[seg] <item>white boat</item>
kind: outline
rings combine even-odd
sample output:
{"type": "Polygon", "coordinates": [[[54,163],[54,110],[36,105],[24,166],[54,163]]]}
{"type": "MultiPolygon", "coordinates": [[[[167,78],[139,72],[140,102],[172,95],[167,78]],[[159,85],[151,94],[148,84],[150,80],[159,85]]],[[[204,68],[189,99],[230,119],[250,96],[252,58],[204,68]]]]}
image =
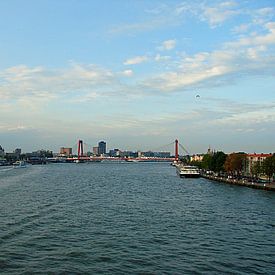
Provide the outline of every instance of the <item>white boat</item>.
{"type": "Polygon", "coordinates": [[[181,166],[183,165],[177,167],[177,172],[180,177],[191,178],[196,178],[200,177],[200,172],[198,167],[189,165],[190,166],[186,165],[181,166]]]}
{"type": "Polygon", "coordinates": [[[26,168],[26,162],[24,161],[15,161],[17,162],[13,163],[13,167],[16,168],[26,168]]]}

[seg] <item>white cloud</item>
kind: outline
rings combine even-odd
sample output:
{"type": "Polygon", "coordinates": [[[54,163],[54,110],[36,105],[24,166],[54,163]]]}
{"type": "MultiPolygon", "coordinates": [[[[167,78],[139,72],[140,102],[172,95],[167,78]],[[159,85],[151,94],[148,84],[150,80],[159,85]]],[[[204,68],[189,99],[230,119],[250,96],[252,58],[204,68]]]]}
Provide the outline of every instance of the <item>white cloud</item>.
{"type": "Polygon", "coordinates": [[[257,46],[267,46],[273,44],[275,44],[275,22],[269,22],[264,25],[265,29],[269,33],[265,34],[259,34],[253,33],[248,36],[244,37],[243,37],[236,41],[227,43],[224,45],[230,48],[236,48],[245,47],[250,46],[248,47],[257,46]]]}
{"type": "Polygon", "coordinates": [[[22,125],[13,125],[15,126],[6,124],[5,125],[3,124],[1,125],[0,126],[0,132],[13,131],[20,131],[30,129],[29,127],[22,125]]]}
{"type": "MultiPolygon", "coordinates": [[[[95,92],[92,91],[92,92],[85,93],[84,95],[76,96],[72,99],[70,100],[68,100],[68,102],[73,103],[83,103],[92,102],[99,97],[100,97],[99,93],[95,92]]],[[[102,98],[102,95],[101,96],[102,98]]]]}
{"type": "Polygon", "coordinates": [[[146,56],[137,56],[126,60],[123,64],[126,65],[133,65],[142,63],[147,61],[148,59],[148,57],[146,56]]]}
{"type": "Polygon", "coordinates": [[[0,79],[1,83],[0,90],[0,95],[2,100],[7,102],[12,100],[17,102],[21,107],[30,108],[36,108],[52,100],[66,96],[66,98],[75,97],[82,94],[90,94],[93,87],[97,87],[99,91],[103,88],[108,91],[110,86],[114,87],[118,84],[114,74],[109,70],[103,69],[93,65],[89,65],[71,64],[70,68],[58,69],[49,69],[41,67],[34,67],[32,68],[22,65],[9,68],[0,72],[0,79]]]}
{"type": "Polygon", "coordinates": [[[160,61],[166,61],[170,59],[172,57],[168,56],[162,56],[159,54],[158,53],[155,57],[155,61],[159,62],[160,61]]]}
{"type": "MultiPolygon", "coordinates": [[[[228,79],[242,77],[243,74],[269,74],[273,71],[274,73],[275,61],[275,57],[272,52],[272,48],[275,44],[275,22],[270,22],[265,24],[266,34],[251,34],[240,38],[232,42],[225,43],[221,49],[210,52],[201,52],[191,56],[185,55],[183,59],[179,62],[178,69],[173,69],[166,73],[162,73],[154,76],[143,81],[141,85],[147,90],[155,91],[170,92],[191,88],[189,86],[199,86],[206,82],[211,85],[216,85],[218,79],[223,83],[228,79]]],[[[160,59],[160,56],[157,56],[156,60],[160,59]]]]}
{"type": "Polygon", "coordinates": [[[124,24],[126,23],[119,25],[111,28],[108,32],[108,34],[112,36],[117,35],[124,34],[131,35],[135,35],[136,33],[143,32],[154,31],[152,30],[158,29],[164,27],[168,25],[174,24],[174,19],[168,17],[161,14],[157,14],[157,16],[155,16],[150,20],[145,21],[141,22],[124,24]]]}
{"type": "Polygon", "coordinates": [[[207,21],[212,28],[216,27],[220,25],[225,21],[236,15],[240,13],[241,11],[237,9],[237,5],[236,2],[232,1],[227,1],[229,2],[223,2],[219,3],[216,5],[208,6],[204,4],[200,5],[200,7],[197,12],[202,21],[207,21]]]}
{"type": "Polygon", "coordinates": [[[155,14],[153,15],[157,14],[160,14],[166,10],[167,10],[168,6],[165,4],[161,4],[151,9],[146,9],[145,11],[150,14],[155,14]]]}
{"type": "Polygon", "coordinates": [[[167,40],[162,42],[162,45],[157,49],[162,50],[171,50],[175,48],[176,44],[176,40],[174,40],[170,39],[172,40],[167,40]]]}
{"type": "Polygon", "coordinates": [[[264,7],[266,8],[261,8],[257,10],[256,9],[256,13],[260,15],[261,16],[266,16],[264,17],[269,16],[274,16],[274,13],[275,9],[272,7],[264,7]]]}
{"type": "Polygon", "coordinates": [[[230,67],[222,66],[211,66],[213,67],[205,68],[197,71],[185,73],[181,72],[170,72],[163,74],[158,77],[143,81],[143,86],[149,89],[157,90],[165,92],[169,92],[174,91],[179,89],[183,89],[209,79],[223,75],[230,72],[230,67]]]}
{"type": "Polygon", "coordinates": [[[253,11],[250,11],[252,18],[252,23],[258,25],[264,25],[266,21],[267,22],[273,19],[274,17],[275,11],[274,7],[267,7],[263,8],[257,9],[253,11]]]}
{"type": "Polygon", "coordinates": [[[256,132],[257,131],[262,127],[267,124],[271,123],[275,123],[275,119],[274,110],[269,110],[271,111],[265,110],[256,110],[252,112],[243,113],[243,112],[239,113],[235,113],[225,117],[221,118],[214,119],[211,123],[211,125],[218,127],[227,127],[230,129],[237,129],[242,128],[240,129],[246,130],[245,129],[250,131],[252,130],[256,132]]]}
{"type": "Polygon", "coordinates": [[[248,31],[250,26],[249,24],[243,24],[236,26],[232,29],[233,33],[238,33],[236,34],[244,33],[248,31]]]}
{"type": "Polygon", "coordinates": [[[130,69],[126,69],[128,70],[124,70],[122,73],[123,76],[129,77],[133,76],[133,71],[130,69]]]}

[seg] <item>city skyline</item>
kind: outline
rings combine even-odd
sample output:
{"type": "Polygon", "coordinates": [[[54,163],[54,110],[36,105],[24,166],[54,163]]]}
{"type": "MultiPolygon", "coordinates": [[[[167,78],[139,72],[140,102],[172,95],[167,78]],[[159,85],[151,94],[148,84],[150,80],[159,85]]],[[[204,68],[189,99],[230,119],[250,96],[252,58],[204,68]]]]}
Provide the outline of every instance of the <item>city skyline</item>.
{"type": "Polygon", "coordinates": [[[209,146],[227,152],[274,152],[275,112],[274,88],[275,80],[275,4],[272,0],[230,1],[132,1],[24,1],[13,0],[0,2],[1,45],[0,49],[0,144],[8,152],[20,147],[24,152],[39,149],[51,149],[57,152],[61,146],[73,146],[79,138],[95,144],[101,140],[107,141],[108,147],[126,150],[146,150],[159,147],[178,139],[192,153],[204,153],[209,146]]]}

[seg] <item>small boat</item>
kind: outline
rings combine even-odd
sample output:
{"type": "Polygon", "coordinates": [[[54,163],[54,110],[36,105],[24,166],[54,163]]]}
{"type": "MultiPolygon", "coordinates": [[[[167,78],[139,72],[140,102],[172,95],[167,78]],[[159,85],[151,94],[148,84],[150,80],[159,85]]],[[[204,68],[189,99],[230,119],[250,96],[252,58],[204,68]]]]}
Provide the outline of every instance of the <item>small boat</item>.
{"type": "Polygon", "coordinates": [[[177,172],[180,177],[191,178],[196,178],[200,177],[200,172],[198,167],[189,165],[184,165],[182,166],[178,166],[177,168],[177,172]]]}
{"type": "Polygon", "coordinates": [[[13,163],[13,167],[16,168],[26,168],[26,162],[24,161],[17,161],[13,163]]]}

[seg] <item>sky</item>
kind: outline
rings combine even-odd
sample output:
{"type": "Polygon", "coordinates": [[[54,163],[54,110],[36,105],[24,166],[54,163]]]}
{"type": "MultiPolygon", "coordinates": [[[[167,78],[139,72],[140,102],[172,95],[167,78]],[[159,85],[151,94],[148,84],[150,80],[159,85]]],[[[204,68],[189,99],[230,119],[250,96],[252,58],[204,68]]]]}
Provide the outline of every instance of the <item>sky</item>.
{"type": "Polygon", "coordinates": [[[74,147],[79,139],[94,147],[101,140],[107,141],[107,149],[118,148],[125,150],[157,150],[177,139],[191,153],[205,153],[209,147],[226,152],[275,152],[275,0],[223,1],[129,0],[2,0],[0,4],[0,143],[7,153],[21,147],[23,152],[47,149],[58,152],[60,147],[74,147]]]}

